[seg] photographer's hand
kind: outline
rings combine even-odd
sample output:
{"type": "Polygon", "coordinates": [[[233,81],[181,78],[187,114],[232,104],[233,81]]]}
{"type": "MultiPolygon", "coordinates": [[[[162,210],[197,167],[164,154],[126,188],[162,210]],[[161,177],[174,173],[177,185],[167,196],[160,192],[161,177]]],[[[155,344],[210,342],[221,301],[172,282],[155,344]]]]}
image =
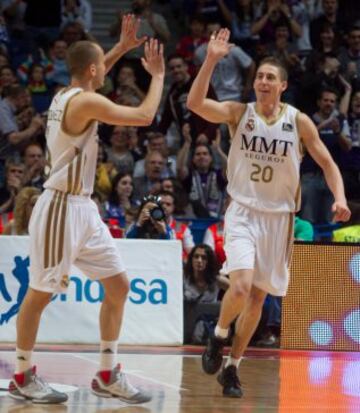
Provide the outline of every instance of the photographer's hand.
{"type": "Polygon", "coordinates": [[[162,234],[166,234],[167,230],[166,228],[166,224],[164,220],[157,221],[152,218],[150,218],[151,221],[154,227],[157,231],[158,232],[162,234]]]}
{"type": "Polygon", "coordinates": [[[150,220],[150,210],[154,208],[157,205],[151,202],[146,204],[145,204],[140,214],[136,225],[140,227],[144,225],[146,221],[150,220]]]}

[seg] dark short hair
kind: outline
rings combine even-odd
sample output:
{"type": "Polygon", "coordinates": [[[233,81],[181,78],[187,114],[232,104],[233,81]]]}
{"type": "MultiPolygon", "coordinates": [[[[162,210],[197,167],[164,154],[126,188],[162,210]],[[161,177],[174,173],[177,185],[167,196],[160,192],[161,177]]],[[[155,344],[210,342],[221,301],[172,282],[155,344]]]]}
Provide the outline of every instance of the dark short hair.
{"type": "Polygon", "coordinates": [[[101,47],[94,42],[84,40],[73,43],[67,50],[67,57],[66,59],[69,71],[71,76],[82,76],[85,72],[88,67],[92,64],[97,63],[99,56],[99,47],[101,47]]]}
{"type": "Polygon", "coordinates": [[[271,56],[267,57],[266,57],[260,61],[258,68],[258,69],[263,65],[267,64],[278,68],[280,74],[280,78],[283,82],[288,80],[288,73],[286,68],[282,62],[278,58],[271,56]]]}

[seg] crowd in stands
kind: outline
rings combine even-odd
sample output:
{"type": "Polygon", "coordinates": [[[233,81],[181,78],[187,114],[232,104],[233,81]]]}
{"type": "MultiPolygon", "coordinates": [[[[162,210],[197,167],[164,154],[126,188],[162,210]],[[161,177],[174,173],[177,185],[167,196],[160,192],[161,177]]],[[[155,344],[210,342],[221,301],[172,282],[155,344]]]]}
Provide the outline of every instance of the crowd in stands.
{"type": "MultiPolygon", "coordinates": [[[[216,67],[208,95],[219,100],[253,101],[252,84],[256,68],[262,58],[271,55],[280,59],[289,71],[289,86],[282,99],[309,115],[317,126],[321,138],[342,172],[347,196],[353,209],[357,210],[360,199],[360,9],[356,0],[181,0],[169,2],[173,10],[172,23],[177,22],[180,36],[174,39],[169,23],[161,12],[161,2],[149,0],[133,0],[130,10],[114,10],[115,20],[108,31],[115,41],[119,37],[122,14],[130,12],[142,19],[140,36],[144,35],[157,37],[166,45],[175,43],[176,47],[166,47],[167,90],[155,122],[149,127],[134,127],[99,125],[99,149],[95,187],[93,198],[114,237],[172,239],[182,240],[185,268],[185,301],[218,299],[221,288],[227,288],[224,280],[201,270],[201,259],[209,264],[214,260],[217,270],[225,258],[223,247],[223,216],[229,201],[226,191],[226,164],[230,141],[228,127],[207,122],[187,109],[186,100],[194,77],[206,54],[206,47],[209,36],[223,26],[231,29],[234,48],[216,67]],[[207,228],[202,239],[193,230],[200,220],[206,220],[207,228]]],[[[0,234],[26,234],[31,208],[39,195],[51,167],[46,150],[46,123],[48,107],[55,93],[69,84],[69,75],[66,64],[66,50],[75,41],[86,39],[95,40],[90,31],[96,19],[88,0],[1,0],[0,16],[0,234]]],[[[304,240],[311,240],[312,226],[331,224],[332,195],[328,189],[321,168],[305,153],[301,171],[302,208],[298,216],[309,224],[304,240]]],[[[115,67],[99,92],[119,104],[135,106],[143,99],[150,80],[140,61],[144,51],[140,48],[127,54],[115,67]]],[[[346,239],[360,243],[360,226],[346,239]]]]}

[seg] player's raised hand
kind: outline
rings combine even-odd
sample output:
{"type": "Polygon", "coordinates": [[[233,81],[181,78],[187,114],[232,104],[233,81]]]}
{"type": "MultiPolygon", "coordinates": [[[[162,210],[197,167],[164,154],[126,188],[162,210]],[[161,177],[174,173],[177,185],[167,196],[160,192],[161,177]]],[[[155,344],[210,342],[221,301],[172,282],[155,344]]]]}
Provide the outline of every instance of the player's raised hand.
{"type": "Polygon", "coordinates": [[[207,57],[217,61],[226,56],[234,45],[229,43],[230,35],[230,30],[225,28],[221,28],[218,33],[213,33],[210,38],[207,49],[207,57]]]}
{"type": "Polygon", "coordinates": [[[345,222],[350,219],[351,213],[346,203],[347,202],[342,202],[336,201],[332,206],[332,211],[334,214],[333,221],[338,222],[343,221],[341,222],[345,222]]]}
{"type": "Polygon", "coordinates": [[[145,56],[141,59],[143,67],[151,76],[162,75],[162,77],[165,73],[165,66],[163,54],[163,44],[159,43],[157,39],[152,38],[146,42],[144,50],[145,56]]]}
{"type": "Polygon", "coordinates": [[[122,17],[121,31],[119,43],[119,47],[123,48],[123,50],[128,51],[132,49],[136,48],[143,44],[146,40],[146,35],[138,39],[137,34],[140,24],[140,19],[136,18],[133,14],[127,14],[122,17]]]}

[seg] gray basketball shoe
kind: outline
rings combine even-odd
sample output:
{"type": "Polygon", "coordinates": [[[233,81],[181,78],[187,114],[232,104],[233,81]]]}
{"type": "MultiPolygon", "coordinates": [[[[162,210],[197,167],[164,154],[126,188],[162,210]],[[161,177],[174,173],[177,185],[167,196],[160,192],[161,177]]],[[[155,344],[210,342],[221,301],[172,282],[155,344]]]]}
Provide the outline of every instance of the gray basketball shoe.
{"type": "Polygon", "coordinates": [[[66,402],[68,400],[68,396],[64,393],[56,391],[40,378],[36,374],[36,367],[34,366],[23,373],[15,374],[9,385],[9,395],[13,398],[19,400],[28,400],[33,402],[31,403],[48,404],[57,404],[66,402]]]}
{"type": "Polygon", "coordinates": [[[120,369],[120,363],[115,368],[110,371],[101,371],[97,372],[91,384],[92,392],[97,396],[109,398],[113,397],[130,404],[139,404],[149,402],[152,398],[150,394],[134,387],[129,382],[125,374],[120,369]]]}

